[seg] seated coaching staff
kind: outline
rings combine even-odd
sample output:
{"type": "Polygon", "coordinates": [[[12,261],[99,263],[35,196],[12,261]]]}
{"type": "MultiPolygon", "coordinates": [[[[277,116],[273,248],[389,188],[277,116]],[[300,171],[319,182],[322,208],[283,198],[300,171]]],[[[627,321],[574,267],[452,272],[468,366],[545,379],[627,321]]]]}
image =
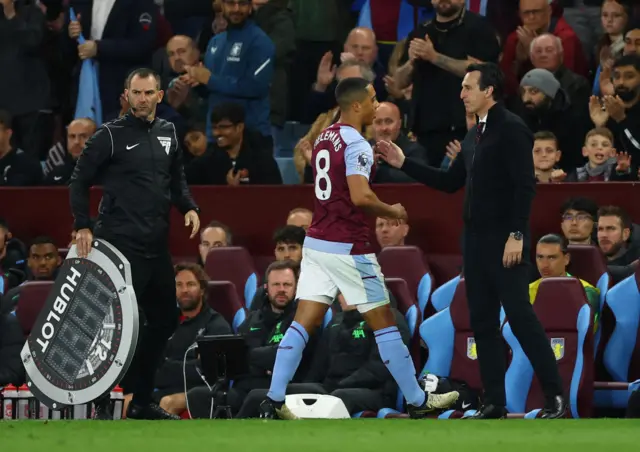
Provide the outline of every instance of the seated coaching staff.
{"type": "MultiPolygon", "coordinates": [[[[133,392],[133,399],[127,410],[127,417],[133,419],[180,419],[151,402],[155,374],[168,338],[174,331],[176,324],[176,306],[174,273],[169,248],[169,226],[171,205],[175,205],[185,217],[185,226],[192,226],[191,239],[195,236],[199,228],[198,208],[191,196],[185,180],[182,159],[182,152],[173,124],[156,117],[156,107],[163,97],[159,76],[149,69],[137,69],[128,76],[125,91],[131,110],[122,117],[102,125],[88,141],[78,161],[70,181],[71,208],[74,216],[78,254],[85,258],[90,251],[93,237],[90,227],[89,189],[95,183],[103,184],[103,196],[99,208],[99,214],[94,230],[95,236],[106,240],[118,248],[130,262],[134,288],[140,310],[141,339],[129,372],[121,384],[126,390],[133,392]]],[[[96,401],[96,419],[111,419],[108,393],[96,401]]]]}

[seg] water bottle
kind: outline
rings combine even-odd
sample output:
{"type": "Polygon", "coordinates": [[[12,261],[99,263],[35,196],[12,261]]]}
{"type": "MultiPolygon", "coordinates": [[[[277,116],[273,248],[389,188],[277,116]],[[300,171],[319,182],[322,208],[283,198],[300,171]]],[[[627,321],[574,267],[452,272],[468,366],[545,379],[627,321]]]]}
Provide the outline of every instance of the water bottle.
{"type": "Polygon", "coordinates": [[[10,384],[4,388],[3,393],[3,403],[2,410],[3,416],[2,416],[5,420],[9,420],[14,419],[14,407],[16,403],[18,395],[18,389],[13,385],[10,384]]]}
{"type": "Polygon", "coordinates": [[[114,420],[118,420],[122,419],[124,396],[123,390],[120,386],[116,386],[111,392],[110,396],[113,408],[114,420]]]}
{"type": "Polygon", "coordinates": [[[31,392],[26,384],[24,384],[19,387],[18,392],[18,400],[17,407],[18,409],[16,419],[29,419],[29,399],[33,397],[31,392]]]}
{"type": "Polygon", "coordinates": [[[73,406],[73,419],[87,419],[87,407],[86,403],[81,405],[77,405],[73,406]]]}

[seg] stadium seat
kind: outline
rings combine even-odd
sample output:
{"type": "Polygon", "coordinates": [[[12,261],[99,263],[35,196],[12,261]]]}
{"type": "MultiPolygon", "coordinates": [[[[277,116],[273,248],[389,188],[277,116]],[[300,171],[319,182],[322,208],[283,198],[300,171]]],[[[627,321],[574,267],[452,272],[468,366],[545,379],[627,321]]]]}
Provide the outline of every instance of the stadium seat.
{"type": "Polygon", "coordinates": [[[434,290],[431,296],[431,303],[437,313],[446,308],[450,306],[456,289],[462,277],[463,276],[459,275],[454,278],[448,281],[434,290]]]}
{"type": "Polygon", "coordinates": [[[258,278],[253,261],[247,250],[242,247],[217,247],[210,250],[207,256],[205,266],[205,270],[209,277],[214,281],[229,281],[234,284],[239,297],[244,303],[245,307],[249,308],[256,292],[258,283],[258,278]]]}
{"type": "Polygon", "coordinates": [[[257,255],[252,256],[255,267],[259,278],[258,278],[260,282],[264,282],[263,280],[266,270],[271,263],[274,262],[275,258],[273,254],[269,255],[257,255]]]}
{"type": "Polygon", "coordinates": [[[172,263],[175,265],[183,263],[199,263],[199,257],[195,255],[191,255],[193,256],[172,256],[172,263]]]}
{"type": "Polygon", "coordinates": [[[29,281],[22,285],[20,291],[20,299],[16,308],[15,313],[25,336],[29,335],[36,320],[45,303],[54,283],[53,281],[29,281]]]}
{"type": "Polygon", "coordinates": [[[276,157],[276,161],[278,165],[282,178],[283,184],[288,185],[296,185],[300,183],[300,178],[295,166],[294,162],[292,157],[276,157]]]}
{"type": "MultiPolygon", "coordinates": [[[[572,418],[590,417],[592,412],[594,362],[593,343],[593,317],[582,284],[576,278],[548,278],[541,281],[533,308],[544,328],[555,354],[564,387],[564,392],[569,395],[569,414],[572,418]]],[[[530,363],[507,322],[503,329],[503,335],[512,350],[512,359],[506,374],[505,385],[508,411],[513,414],[526,413],[525,418],[535,418],[545,403],[544,395],[530,363]]]]}
{"type": "Polygon", "coordinates": [[[7,290],[8,292],[8,287],[9,283],[8,282],[8,278],[4,275],[0,275],[0,297],[2,297],[7,290]]]}
{"type": "Polygon", "coordinates": [[[246,318],[247,311],[238,297],[236,288],[232,282],[226,281],[211,281],[208,283],[207,302],[210,307],[222,315],[232,327],[233,333],[237,333],[240,326],[246,318]]]}
{"type": "Polygon", "coordinates": [[[411,336],[410,351],[415,364],[419,364],[420,352],[420,339],[418,334],[418,330],[421,320],[419,309],[410,293],[406,282],[400,278],[385,278],[386,285],[397,301],[397,309],[404,315],[408,325],[411,336]]]}
{"type": "Polygon", "coordinates": [[[393,246],[382,249],[378,256],[378,261],[385,277],[392,278],[400,278],[405,280],[412,295],[418,302],[418,306],[423,317],[426,317],[425,313],[433,285],[432,276],[423,253],[418,247],[412,246],[393,246]]]}

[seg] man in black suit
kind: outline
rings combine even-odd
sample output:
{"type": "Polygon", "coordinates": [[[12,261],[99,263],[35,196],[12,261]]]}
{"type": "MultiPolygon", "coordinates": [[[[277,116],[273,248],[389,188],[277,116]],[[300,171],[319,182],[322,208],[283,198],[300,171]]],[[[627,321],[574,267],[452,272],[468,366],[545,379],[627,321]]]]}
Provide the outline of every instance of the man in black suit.
{"type": "Polygon", "coordinates": [[[476,419],[504,418],[507,412],[504,382],[506,365],[504,345],[500,333],[500,304],[502,303],[514,333],[532,364],[548,400],[541,415],[545,418],[563,418],[567,408],[557,364],[548,339],[530,304],[528,293],[530,252],[529,216],[535,192],[535,180],[532,156],[533,136],[521,119],[507,110],[500,101],[502,97],[504,76],[497,65],[490,63],[470,65],[462,84],[461,96],[467,113],[479,116],[477,128],[469,130],[462,144],[462,151],[447,171],[426,166],[404,156],[400,148],[388,142],[378,143],[377,152],[391,165],[400,169],[416,180],[438,190],[453,193],[466,185],[463,216],[465,227],[463,248],[464,266],[471,325],[474,332],[483,385],[485,391],[484,406],[472,417],[476,419]]]}

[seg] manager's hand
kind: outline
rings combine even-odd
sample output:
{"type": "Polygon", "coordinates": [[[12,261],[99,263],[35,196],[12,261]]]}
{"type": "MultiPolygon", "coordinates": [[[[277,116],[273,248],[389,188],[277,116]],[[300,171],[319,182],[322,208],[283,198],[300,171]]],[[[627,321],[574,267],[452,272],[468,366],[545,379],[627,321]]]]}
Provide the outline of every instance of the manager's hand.
{"type": "Polygon", "coordinates": [[[523,240],[517,240],[510,236],[507,241],[505,247],[503,257],[503,264],[505,268],[510,268],[520,263],[522,258],[523,244],[523,240]]]}
{"type": "Polygon", "coordinates": [[[402,150],[395,143],[388,141],[380,140],[382,141],[378,141],[375,148],[376,156],[380,158],[386,162],[391,166],[397,168],[401,168],[405,160],[405,156],[402,150]]]}
{"type": "Polygon", "coordinates": [[[87,228],[77,230],[75,237],[77,253],[80,258],[86,258],[89,254],[91,250],[92,246],[93,236],[91,230],[87,228]]]}
{"type": "Polygon", "coordinates": [[[185,215],[185,226],[192,226],[192,231],[189,239],[193,239],[199,230],[200,226],[200,220],[198,215],[196,211],[190,209],[185,215]]]}

